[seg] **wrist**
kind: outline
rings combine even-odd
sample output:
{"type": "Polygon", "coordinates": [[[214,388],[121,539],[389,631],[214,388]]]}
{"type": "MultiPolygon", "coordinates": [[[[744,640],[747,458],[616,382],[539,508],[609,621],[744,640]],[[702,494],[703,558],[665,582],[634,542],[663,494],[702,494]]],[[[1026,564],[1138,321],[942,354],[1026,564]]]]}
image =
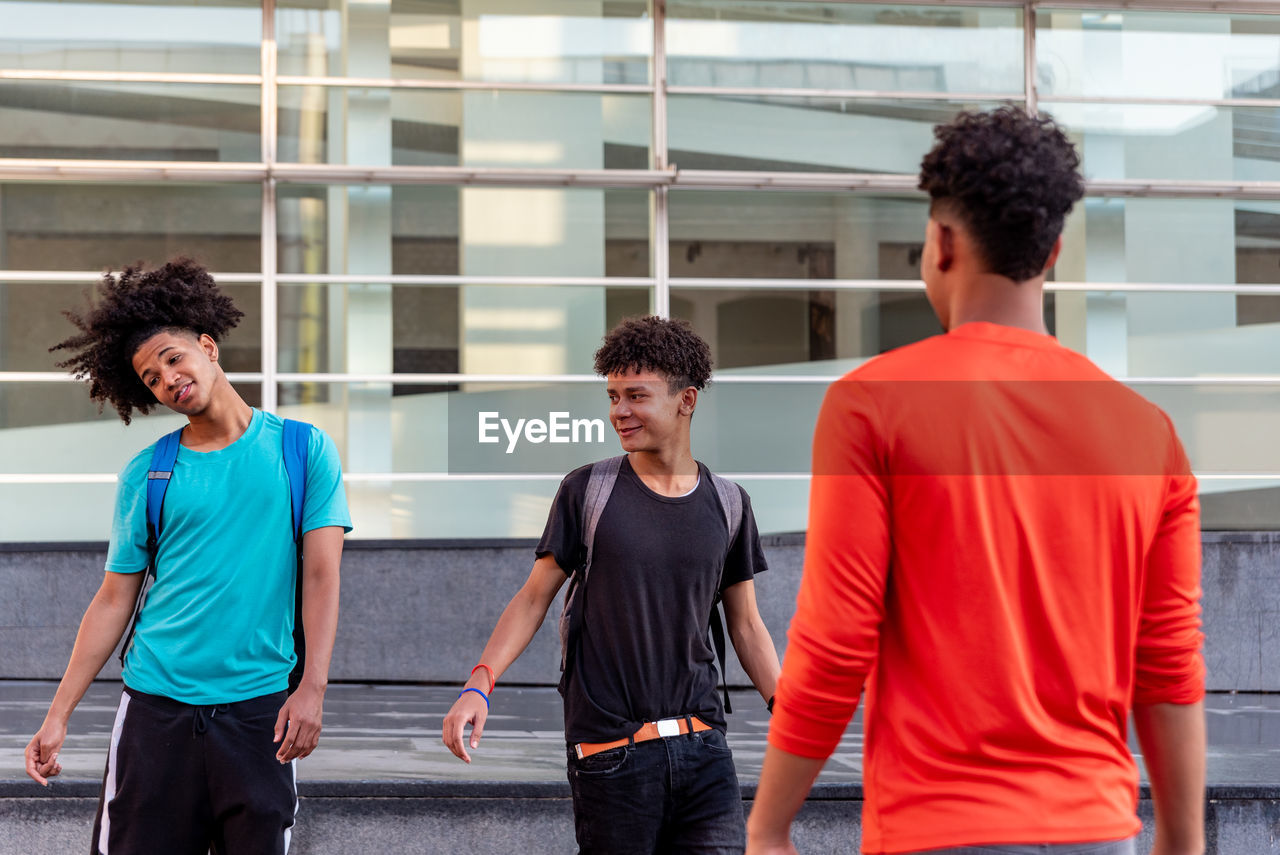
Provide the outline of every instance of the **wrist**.
{"type": "Polygon", "coordinates": [[[299,684],[299,689],[305,688],[319,693],[324,694],[327,689],[327,678],[321,677],[304,675],[299,684]]]}

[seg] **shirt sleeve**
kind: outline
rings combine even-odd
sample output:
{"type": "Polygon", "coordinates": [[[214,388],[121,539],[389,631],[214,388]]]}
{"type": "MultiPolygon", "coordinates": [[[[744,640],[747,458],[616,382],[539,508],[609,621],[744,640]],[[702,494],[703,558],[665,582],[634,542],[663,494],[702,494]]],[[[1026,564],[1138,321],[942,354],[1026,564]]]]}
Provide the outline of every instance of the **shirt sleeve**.
{"type": "Polygon", "coordinates": [[[865,384],[845,380],[834,383],[825,398],[816,427],[805,562],[796,611],[788,630],[788,642],[769,733],[770,744],[789,753],[810,758],[827,758],[836,747],[856,708],[867,675],[875,660],[883,614],[889,562],[889,493],[875,407],[865,384]]]}
{"type": "Polygon", "coordinates": [[[735,539],[728,552],[722,576],[721,592],[737,583],[753,579],[755,575],[768,570],[767,564],[749,497],[746,491],[735,484],[742,497],[742,519],[735,539]]]}
{"type": "Polygon", "coordinates": [[[538,558],[550,554],[566,575],[572,574],[586,559],[586,548],[583,542],[583,507],[586,487],[590,474],[590,465],[570,472],[562,481],[552,504],[544,530],[535,551],[538,558]]]}
{"type": "Polygon", "coordinates": [[[313,427],[308,446],[306,486],[303,508],[302,533],[323,527],[340,526],[347,532],[353,530],[343,482],[340,457],[333,441],[326,433],[313,427]]]}
{"type": "Polygon", "coordinates": [[[1137,639],[1134,702],[1142,704],[1167,703],[1188,704],[1198,702],[1204,695],[1205,668],[1202,655],[1203,635],[1201,629],[1201,553],[1200,516],[1196,482],[1182,446],[1174,434],[1173,465],[1161,521],[1147,559],[1137,639]]]}
{"type": "Polygon", "coordinates": [[[129,574],[141,572],[147,569],[149,558],[147,545],[146,471],[149,467],[153,447],[137,455],[119,472],[111,533],[105,570],[109,572],[129,574]]]}

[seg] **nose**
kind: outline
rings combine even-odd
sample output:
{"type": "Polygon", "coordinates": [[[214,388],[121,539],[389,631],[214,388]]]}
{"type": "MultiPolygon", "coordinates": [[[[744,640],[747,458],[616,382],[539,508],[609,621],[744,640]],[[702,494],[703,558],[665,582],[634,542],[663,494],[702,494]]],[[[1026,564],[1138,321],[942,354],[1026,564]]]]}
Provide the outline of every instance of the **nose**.
{"type": "Polygon", "coordinates": [[[624,400],[620,399],[611,406],[613,418],[617,420],[625,419],[630,413],[630,408],[624,400]]]}
{"type": "Polygon", "coordinates": [[[164,366],[161,370],[161,382],[167,388],[173,388],[179,380],[181,374],[175,366],[164,366]]]}

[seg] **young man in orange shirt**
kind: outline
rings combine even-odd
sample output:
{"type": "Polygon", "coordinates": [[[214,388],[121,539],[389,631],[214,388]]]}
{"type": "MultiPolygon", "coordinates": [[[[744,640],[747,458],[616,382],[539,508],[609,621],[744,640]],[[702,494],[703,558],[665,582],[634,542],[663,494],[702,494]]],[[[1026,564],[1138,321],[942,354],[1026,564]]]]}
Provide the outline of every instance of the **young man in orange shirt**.
{"type": "Polygon", "coordinates": [[[924,160],[920,185],[932,198],[921,269],[928,297],[947,333],[873,359],[831,387],[816,429],[805,573],[793,622],[757,798],[748,823],[750,853],[791,853],[790,823],[867,689],[862,851],[872,853],[1043,853],[1111,855],[1134,852],[1138,774],[1126,740],[1130,712],[1142,745],[1156,811],[1155,855],[1202,854],[1205,736],[1199,602],[1200,541],[1195,479],[1168,416],[1047,334],[1042,309],[1043,280],[1059,255],[1064,217],[1084,193],[1075,150],[1055,125],[1006,107],[986,114],[966,114],[936,131],[937,144],[924,160]]]}

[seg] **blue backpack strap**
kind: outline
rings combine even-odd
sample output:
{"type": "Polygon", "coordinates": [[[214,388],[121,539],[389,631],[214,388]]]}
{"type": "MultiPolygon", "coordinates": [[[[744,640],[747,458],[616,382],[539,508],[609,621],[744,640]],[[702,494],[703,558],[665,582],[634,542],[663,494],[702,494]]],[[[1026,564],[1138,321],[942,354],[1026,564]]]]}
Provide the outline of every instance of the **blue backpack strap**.
{"type": "Polygon", "coordinates": [[[303,516],[306,487],[306,468],[310,438],[313,428],[310,424],[290,419],[284,419],[283,448],[284,461],[289,483],[292,512],[293,536],[296,543],[301,544],[303,516]]]}
{"type": "Polygon", "coordinates": [[[164,500],[174,467],[183,428],[179,428],[158,440],[154,449],[147,477],[147,519],[149,542],[149,549],[153,554],[158,541],[164,500]]]}

